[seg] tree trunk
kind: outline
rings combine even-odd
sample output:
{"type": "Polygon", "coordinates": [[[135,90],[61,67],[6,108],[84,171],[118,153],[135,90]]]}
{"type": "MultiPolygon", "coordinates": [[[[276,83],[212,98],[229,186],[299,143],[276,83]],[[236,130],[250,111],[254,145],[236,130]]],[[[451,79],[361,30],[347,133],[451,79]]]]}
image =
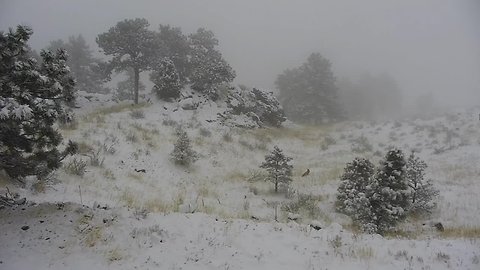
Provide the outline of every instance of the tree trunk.
{"type": "Polygon", "coordinates": [[[275,185],[275,193],[278,193],[278,183],[276,180],[275,185]]]}
{"type": "Polygon", "coordinates": [[[134,103],[137,104],[138,104],[139,88],[139,70],[138,68],[134,68],[134,103]]]}

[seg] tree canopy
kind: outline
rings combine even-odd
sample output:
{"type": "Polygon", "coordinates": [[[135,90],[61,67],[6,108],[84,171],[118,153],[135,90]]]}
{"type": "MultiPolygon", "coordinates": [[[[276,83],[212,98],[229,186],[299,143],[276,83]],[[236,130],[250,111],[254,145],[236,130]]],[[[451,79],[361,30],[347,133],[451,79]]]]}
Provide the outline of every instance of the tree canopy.
{"type": "Polygon", "coordinates": [[[67,43],[60,39],[50,42],[48,49],[52,51],[55,51],[59,49],[64,49],[68,54],[67,64],[70,68],[72,76],[76,79],[76,88],[81,91],[99,93],[97,92],[103,93],[109,90],[102,85],[108,77],[108,72],[105,63],[98,59],[92,56],[92,51],[81,34],[77,36],[70,36],[67,43]]]}
{"type": "Polygon", "coordinates": [[[291,120],[303,123],[313,123],[317,124],[341,119],[343,116],[343,110],[338,102],[336,80],[332,71],[330,61],[322,56],[318,53],[312,53],[308,58],[306,62],[299,67],[292,69],[288,69],[278,76],[275,83],[279,91],[279,98],[282,104],[286,114],[291,120]]]}
{"type": "Polygon", "coordinates": [[[217,88],[220,84],[232,82],[236,75],[234,70],[230,66],[223,58],[221,53],[216,48],[218,41],[215,37],[212,31],[207,30],[203,28],[199,28],[196,33],[189,35],[189,39],[191,50],[191,58],[190,63],[191,71],[190,76],[191,88],[200,92],[205,92],[214,100],[218,98],[217,88]]]}
{"type": "Polygon", "coordinates": [[[117,71],[123,71],[132,67],[134,74],[134,102],[138,104],[139,80],[140,72],[151,69],[153,65],[157,62],[158,54],[161,49],[159,43],[156,39],[156,35],[154,31],[148,30],[149,22],[145,19],[135,18],[137,19],[128,19],[121,21],[104,33],[99,35],[96,40],[99,46],[106,55],[112,56],[110,62],[111,68],[117,71]]]}
{"type": "Polygon", "coordinates": [[[0,166],[12,179],[32,175],[36,175],[41,178],[60,166],[62,160],[67,154],[75,152],[76,146],[71,142],[64,152],[59,152],[57,147],[62,141],[61,135],[54,129],[53,124],[64,112],[64,104],[74,102],[74,81],[66,64],[67,56],[64,50],[59,50],[55,53],[48,51],[42,51],[40,55],[42,59],[41,63],[29,56],[29,50],[27,42],[33,32],[29,27],[18,26],[15,32],[11,28],[9,33],[0,32],[0,151],[0,166]]]}

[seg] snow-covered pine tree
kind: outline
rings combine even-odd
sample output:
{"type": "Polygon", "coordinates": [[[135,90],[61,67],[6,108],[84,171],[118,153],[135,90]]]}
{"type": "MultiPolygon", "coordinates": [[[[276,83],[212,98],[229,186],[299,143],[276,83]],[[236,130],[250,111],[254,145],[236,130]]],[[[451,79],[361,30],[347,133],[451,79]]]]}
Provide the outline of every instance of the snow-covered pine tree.
{"type": "Polygon", "coordinates": [[[176,164],[184,166],[188,166],[193,163],[198,159],[198,154],[192,149],[189,138],[185,130],[179,129],[178,128],[177,132],[177,141],[174,145],[174,149],[171,155],[172,159],[176,164]]]}
{"type": "Polygon", "coordinates": [[[227,105],[230,109],[227,113],[234,115],[244,114],[249,116],[255,120],[259,126],[267,125],[269,126],[280,127],[286,119],[284,112],[278,101],[275,97],[272,92],[267,92],[254,88],[250,90],[245,87],[242,88],[232,88],[228,96],[227,105]]]}
{"type": "Polygon", "coordinates": [[[409,196],[408,183],[405,175],[406,163],[403,152],[400,150],[395,148],[388,151],[374,179],[374,185],[375,189],[370,201],[376,218],[375,222],[377,226],[377,232],[382,234],[391,227],[395,226],[397,222],[401,221],[405,218],[409,208],[409,196]]]}
{"type": "Polygon", "coordinates": [[[177,98],[180,96],[180,91],[182,87],[179,75],[172,60],[168,58],[163,58],[160,62],[157,68],[152,72],[150,76],[150,80],[154,83],[153,90],[156,94],[158,98],[165,100],[169,100],[177,98]]]}
{"type": "Polygon", "coordinates": [[[408,182],[408,186],[409,186],[411,190],[410,197],[410,206],[409,211],[413,212],[417,212],[430,213],[435,206],[433,200],[440,192],[436,189],[435,189],[430,179],[425,181],[425,169],[427,168],[427,164],[412,152],[408,158],[406,162],[406,174],[405,176],[408,182]]]}
{"type": "Polygon", "coordinates": [[[29,56],[27,42],[33,32],[29,27],[18,26],[16,30],[10,29],[9,33],[0,32],[0,170],[4,170],[11,178],[19,178],[30,175],[35,175],[40,179],[60,166],[63,158],[67,155],[76,152],[76,144],[70,142],[64,151],[60,152],[57,147],[62,141],[61,135],[54,129],[53,125],[64,112],[64,103],[74,103],[74,80],[70,77],[69,69],[66,64],[67,56],[63,50],[59,50],[55,54],[49,51],[41,51],[42,63],[38,63],[35,59],[29,56]]]}
{"type": "Polygon", "coordinates": [[[266,169],[268,172],[268,180],[274,183],[275,187],[275,191],[277,194],[279,185],[288,186],[292,180],[291,175],[292,177],[292,170],[293,166],[287,163],[293,159],[284,155],[282,150],[276,146],[275,146],[273,151],[269,154],[265,156],[265,162],[262,163],[260,167],[266,169]]]}
{"type": "Polygon", "coordinates": [[[165,50],[165,56],[169,58],[173,62],[179,77],[182,87],[188,82],[189,66],[189,59],[190,47],[187,36],[183,35],[181,28],[168,25],[162,25],[160,24],[159,28],[158,39],[162,44],[163,50],[165,50]]]}
{"type": "Polygon", "coordinates": [[[376,218],[370,202],[371,197],[375,190],[373,185],[375,184],[373,179],[375,170],[374,166],[368,159],[360,158],[355,158],[353,161],[347,164],[341,177],[341,182],[338,188],[337,201],[337,210],[350,216],[354,221],[360,225],[365,232],[372,233],[377,232],[377,227],[374,221],[376,218]]]}
{"type": "Polygon", "coordinates": [[[196,33],[190,35],[189,37],[191,57],[190,58],[190,76],[191,88],[197,91],[206,93],[212,100],[216,100],[219,96],[216,88],[223,83],[229,83],[236,77],[235,72],[225,60],[220,52],[215,48],[218,44],[218,39],[215,38],[213,32],[200,27],[196,33]]]}

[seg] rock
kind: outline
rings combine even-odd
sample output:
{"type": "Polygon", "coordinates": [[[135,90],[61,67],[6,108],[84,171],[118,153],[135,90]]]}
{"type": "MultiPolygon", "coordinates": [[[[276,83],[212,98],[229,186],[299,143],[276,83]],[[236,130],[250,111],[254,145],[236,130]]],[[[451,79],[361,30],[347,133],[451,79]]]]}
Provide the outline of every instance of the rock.
{"type": "Polygon", "coordinates": [[[300,215],[298,214],[288,213],[288,217],[287,215],[288,220],[296,221],[300,219],[300,215]]]}
{"type": "Polygon", "coordinates": [[[181,100],[179,103],[180,107],[184,110],[193,110],[197,109],[198,105],[198,103],[195,103],[193,100],[193,98],[188,98],[181,100]]]}
{"type": "Polygon", "coordinates": [[[320,221],[314,220],[312,222],[311,220],[310,227],[316,230],[319,230],[323,228],[324,227],[322,223],[320,221]]]}
{"type": "Polygon", "coordinates": [[[20,205],[22,205],[26,203],[26,198],[21,198],[23,199],[19,199],[15,201],[15,204],[20,205]]]}
{"type": "Polygon", "coordinates": [[[25,231],[29,229],[29,226],[27,225],[23,226],[20,228],[25,231]]]}

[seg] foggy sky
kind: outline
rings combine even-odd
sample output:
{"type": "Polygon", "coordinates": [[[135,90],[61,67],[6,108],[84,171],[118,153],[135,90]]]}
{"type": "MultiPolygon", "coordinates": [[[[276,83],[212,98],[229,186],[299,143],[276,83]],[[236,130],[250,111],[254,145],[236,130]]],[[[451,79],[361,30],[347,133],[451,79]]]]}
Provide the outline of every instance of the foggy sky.
{"type": "Polygon", "coordinates": [[[285,69],[299,66],[311,52],[318,52],[331,60],[336,77],[354,77],[367,71],[374,74],[385,72],[394,77],[409,97],[431,92],[441,104],[458,105],[480,104],[480,0],[407,0],[397,1],[375,0],[362,1],[350,0],[186,0],[80,0],[0,0],[0,30],[4,31],[19,24],[30,25],[35,31],[30,43],[34,49],[44,48],[52,39],[66,39],[70,35],[83,34],[93,48],[98,51],[94,41],[98,34],[106,31],[120,20],[139,17],[148,19],[152,30],[158,30],[158,24],[169,24],[181,27],[184,33],[191,33],[199,27],[205,27],[213,31],[220,41],[220,48],[226,59],[237,72],[237,78],[235,82],[273,90],[275,77],[285,69]]]}

